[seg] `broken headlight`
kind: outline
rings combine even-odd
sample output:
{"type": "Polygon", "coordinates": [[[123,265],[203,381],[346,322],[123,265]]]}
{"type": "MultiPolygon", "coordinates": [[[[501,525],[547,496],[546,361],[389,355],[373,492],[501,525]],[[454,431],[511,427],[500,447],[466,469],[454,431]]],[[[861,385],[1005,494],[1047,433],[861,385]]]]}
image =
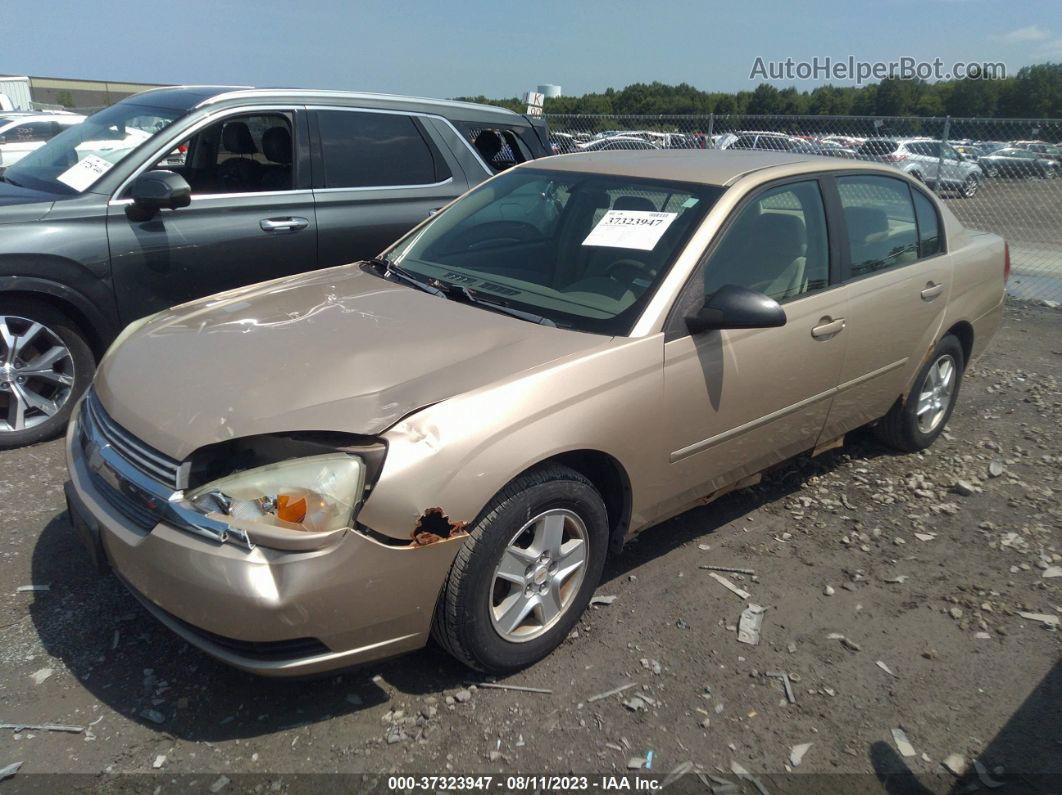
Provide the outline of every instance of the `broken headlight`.
{"type": "Polygon", "coordinates": [[[218,513],[232,518],[235,524],[263,524],[287,530],[306,532],[326,532],[351,526],[355,508],[361,499],[365,485],[365,464],[358,456],[337,452],[274,463],[243,471],[212,481],[187,494],[187,500],[204,513],[218,513]]]}

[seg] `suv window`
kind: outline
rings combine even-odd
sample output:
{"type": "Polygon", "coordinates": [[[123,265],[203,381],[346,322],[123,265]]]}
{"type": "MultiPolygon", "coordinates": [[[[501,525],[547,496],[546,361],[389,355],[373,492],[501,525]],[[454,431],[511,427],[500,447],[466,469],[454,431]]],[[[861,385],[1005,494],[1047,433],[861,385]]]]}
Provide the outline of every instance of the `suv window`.
{"type": "Polygon", "coordinates": [[[293,129],[291,113],[269,112],[227,117],[198,131],[156,162],[152,167],[176,171],[187,180],[194,194],[202,195],[292,190],[293,184],[293,129]]]}
{"type": "Polygon", "coordinates": [[[316,112],[324,163],[323,188],[344,188],[425,185],[440,182],[450,177],[450,172],[443,159],[410,115],[356,111],[322,110],[316,112]]]}
{"type": "Polygon", "coordinates": [[[918,225],[919,241],[919,257],[923,258],[939,253],[941,249],[941,242],[939,232],[939,221],[936,210],[929,199],[917,189],[912,191],[918,225]]]}
{"type": "Polygon", "coordinates": [[[868,176],[839,177],[837,183],[848,232],[848,240],[851,262],[851,276],[858,276],[910,263],[918,259],[918,236],[910,190],[905,182],[892,177],[868,176]]]}
{"type": "Polygon", "coordinates": [[[763,292],[775,300],[782,301],[824,289],[829,283],[828,241],[824,208],[818,181],[808,180],[768,190],[742,209],[704,267],[704,292],[706,297],[729,283],[763,292]]]}

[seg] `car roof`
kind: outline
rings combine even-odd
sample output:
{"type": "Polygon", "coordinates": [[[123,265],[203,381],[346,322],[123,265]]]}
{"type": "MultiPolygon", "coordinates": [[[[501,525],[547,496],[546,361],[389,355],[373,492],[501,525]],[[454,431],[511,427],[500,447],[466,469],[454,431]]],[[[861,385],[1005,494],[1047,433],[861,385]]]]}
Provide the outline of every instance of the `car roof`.
{"type": "Polygon", "coordinates": [[[316,89],[288,88],[259,88],[247,86],[194,86],[188,85],[150,89],[130,97],[127,101],[184,109],[200,108],[222,103],[244,104],[257,101],[286,102],[401,110],[412,112],[438,115],[468,121],[493,122],[509,124],[529,124],[523,116],[505,108],[461,101],[389,94],[316,89]]]}
{"type": "Polygon", "coordinates": [[[590,173],[637,178],[667,180],[727,186],[749,173],[763,171],[765,179],[818,171],[875,171],[894,176],[901,174],[894,168],[869,162],[859,162],[857,166],[852,160],[760,150],[681,150],[638,150],[599,152],[582,152],[539,159],[520,166],[558,171],[590,173]]]}

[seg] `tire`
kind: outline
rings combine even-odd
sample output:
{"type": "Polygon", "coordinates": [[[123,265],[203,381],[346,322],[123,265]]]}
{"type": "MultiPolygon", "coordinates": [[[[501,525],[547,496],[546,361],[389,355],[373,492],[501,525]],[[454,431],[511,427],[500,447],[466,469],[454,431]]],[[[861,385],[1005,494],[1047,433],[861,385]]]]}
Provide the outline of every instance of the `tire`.
{"type": "Polygon", "coordinates": [[[885,417],[875,426],[875,433],[885,443],[903,452],[916,452],[928,448],[944,430],[953,410],[958,397],[960,384],[965,365],[963,347],[954,335],[946,335],[940,341],[917,375],[906,401],[901,399],[896,402],[885,417]],[[950,389],[945,392],[937,390],[936,399],[922,399],[936,388],[940,373],[934,374],[941,362],[947,360],[951,363],[950,389]]]}
{"type": "Polygon", "coordinates": [[[467,540],[454,561],[437,603],[432,630],[433,637],[447,652],[471,668],[490,673],[505,673],[524,668],[545,657],[563,641],[584,611],[603,571],[609,537],[607,511],[599,493],[583,475],[561,465],[546,465],[515,478],[491,501],[477,520],[467,540]],[[563,521],[564,551],[548,574],[542,574],[544,564],[538,553],[544,547],[538,534],[546,520],[535,522],[544,515],[556,528],[563,521]],[[564,576],[564,561],[573,566],[579,547],[571,542],[577,539],[580,524],[583,531],[583,569],[564,576]],[[560,611],[551,619],[543,603],[553,594],[560,611]],[[525,619],[514,623],[513,617],[534,603],[525,619]],[[543,588],[540,595],[532,589],[543,588]]]}
{"type": "Polygon", "coordinates": [[[964,179],[959,191],[959,195],[963,198],[971,198],[975,196],[979,188],[980,181],[975,175],[971,174],[964,179]]]}
{"type": "Polygon", "coordinates": [[[53,438],[64,430],[75,403],[91,382],[95,366],[94,356],[81,331],[66,315],[45,303],[28,299],[6,299],[0,296],[0,449],[14,448],[53,438]],[[13,346],[18,346],[20,355],[11,357],[13,346]]]}

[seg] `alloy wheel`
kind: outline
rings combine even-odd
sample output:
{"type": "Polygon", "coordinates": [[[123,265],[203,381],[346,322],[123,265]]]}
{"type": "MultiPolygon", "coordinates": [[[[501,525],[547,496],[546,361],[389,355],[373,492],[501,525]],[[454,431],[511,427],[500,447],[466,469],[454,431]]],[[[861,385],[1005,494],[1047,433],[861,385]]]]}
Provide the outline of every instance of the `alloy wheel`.
{"type": "Polygon", "coordinates": [[[571,606],[580,589],[587,567],[589,535],[585,523],[576,513],[565,509],[552,509],[535,516],[516,532],[504,550],[492,577],[490,616],[493,627],[501,637],[510,642],[526,642],[540,636],[556,624],[571,606]]]}
{"type": "Polygon", "coordinates": [[[916,414],[919,430],[924,434],[932,433],[943,420],[951,403],[956,381],[956,363],[951,355],[945,354],[936,360],[929,370],[921,386],[916,409],[916,414]]]}
{"type": "Polygon", "coordinates": [[[15,315],[0,315],[0,433],[27,430],[43,423],[63,409],[71,396],[75,378],[74,363],[70,350],[55,331],[36,321],[15,315]]]}

